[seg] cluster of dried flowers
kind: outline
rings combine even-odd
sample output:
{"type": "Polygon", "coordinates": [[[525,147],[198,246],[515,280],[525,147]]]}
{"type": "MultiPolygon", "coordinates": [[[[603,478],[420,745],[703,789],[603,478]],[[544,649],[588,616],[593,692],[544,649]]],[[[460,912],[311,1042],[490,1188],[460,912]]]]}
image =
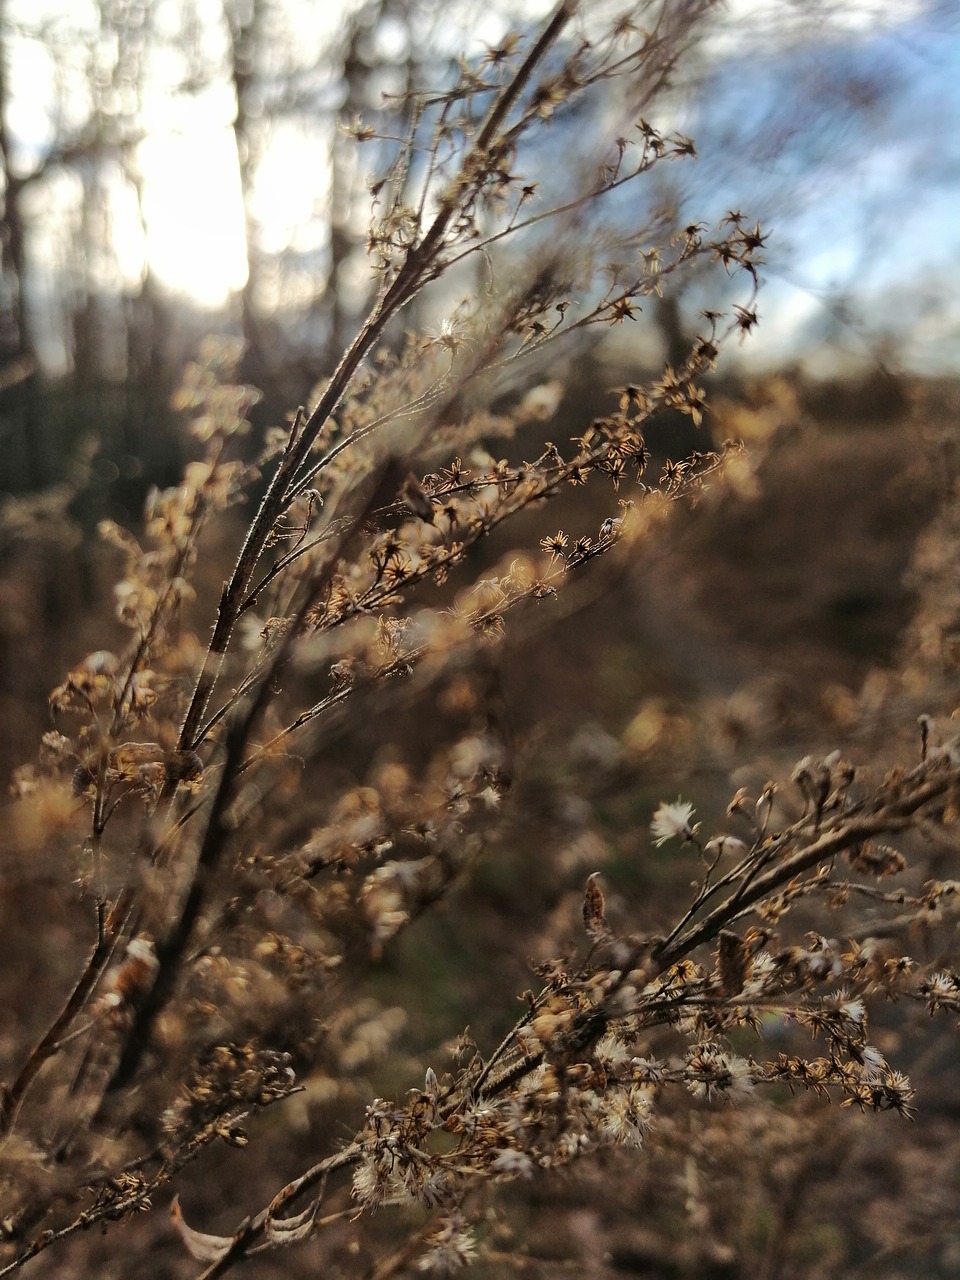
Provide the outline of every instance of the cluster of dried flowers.
{"type": "MultiPolygon", "coordinates": [[[[257,393],[232,381],[240,350],[212,341],[187,373],[179,398],[198,450],[178,487],[151,495],[140,540],[111,524],[101,531],[124,558],[115,609],[129,642],[85,657],[53,693],[40,762],[18,774],[17,792],[50,846],[72,854],[92,909],[90,952],[62,1009],[8,1077],[0,1095],[1,1276],[79,1230],[138,1214],[212,1143],[247,1144],[246,1120],[301,1091],[300,1075],[334,1093],[390,1036],[389,1015],[352,1002],[351,975],[467,875],[483,854],[510,782],[507,745],[491,715],[417,767],[381,757],[361,785],[317,798],[303,779],[357,725],[437,688],[475,709],[509,614],[523,618],[594,560],[621,555],[659,523],[670,500],[697,496],[709,476],[719,483],[733,444],[653,465],[647,434],[662,408],[702,421],[705,374],[728,336],[750,331],[762,233],[733,212],[712,237],[700,224],[602,266],[575,246],[588,210],[657,166],[693,155],[691,142],[638,119],[578,196],[535,213],[538,184],[519,170],[534,135],[613,78],[647,100],[667,78],[680,41],[706,3],[647,5],[646,23],[619,16],[605,29],[595,17],[571,38],[576,6],[567,0],[531,42],[512,37],[445,91],[411,99],[409,133],[375,190],[370,245],[381,285],[370,313],[310,412],[300,408],[250,465],[240,446],[257,393]],[[499,415],[488,406],[526,363],[539,375],[553,344],[624,323],[686,263],[706,257],[745,275],[750,297],[727,317],[711,312],[684,366],[622,389],[617,410],[586,423],[565,447],[542,440],[531,458],[518,456],[539,420],[551,417],[559,392],[544,381],[499,415]],[[476,577],[470,551],[507,521],[597,477],[612,484],[611,512],[598,531],[549,534],[476,577]],[[424,288],[472,264],[493,279],[430,334],[389,342],[393,323],[424,288]],[[212,595],[203,557],[212,530],[236,528],[235,510],[255,491],[261,494],[216,607],[209,645],[191,629],[212,595]],[[514,241],[536,265],[518,285],[514,241]]],[[[955,820],[958,750],[925,739],[921,763],[866,786],[839,756],[800,762],[790,785],[733,797],[729,831],[703,838],[690,802],[663,803],[651,820],[655,844],[677,841],[701,866],[691,907],[665,932],[639,935],[611,924],[597,874],[586,880],[582,953],[539,966],[540,989],[500,1045],[488,1053],[464,1037],[455,1069],[428,1072],[402,1102],[372,1101],[353,1140],[336,1147],[223,1238],[173,1221],[208,1278],[252,1255],[344,1228],[361,1237],[366,1212],[388,1205],[421,1206],[407,1245],[375,1271],[451,1274],[485,1252],[477,1231],[486,1192],[548,1173],[604,1146],[641,1147],[671,1090],[708,1102],[743,1103],[765,1087],[809,1091],[861,1108],[910,1114],[910,1084],[868,1040],[868,1004],[898,997],[957,1012],[960,976],[903,956],[886,936],[843,934],[842,915],[855,895],[897,914],[904,929],[956,909],[957,882],[887,890],[906,862],[884,841],[955,820]],[[763,1054],[763,1028],[788,1020],[815,1036],[819,1055],[763,1054]],[[839,916],[836,930],[789,939],[790,912],[811,902],[839,916]]]]}

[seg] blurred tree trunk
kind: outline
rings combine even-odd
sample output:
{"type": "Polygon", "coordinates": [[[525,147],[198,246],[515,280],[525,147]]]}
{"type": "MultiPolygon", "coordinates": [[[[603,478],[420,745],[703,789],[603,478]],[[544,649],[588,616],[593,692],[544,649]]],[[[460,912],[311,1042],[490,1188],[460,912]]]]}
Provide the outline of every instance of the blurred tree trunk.
{"type": "Polygon", "coordinates": [[[0,450],[6,459],[0,475],[3,487],[37,487],[45,480],[45,450],[35,412],[36,361],[31,330],[26,283],[26,230],[21,203],[25,182],[15,171],[9,127],[9,80],[8,16],[6,0],[0,0],[0,165],[4,185],[2,222],[0,232],[0,407],[0,450]]]}
{"type": "MultiPolygon", "coordinates": [[[[348,287],[346,278],[350,259],[356,250],[364,230],[357,225],[358,154],[356,142],[338,129],[331,145],[330,195],[330,269],[326,293],[329,309],[331,358],[335,361],[349,341],[354,310],[347,305],[348,287]]],[[[382,9],[382,3],[365,7],[350,18],[347,28],[342,63],[343,96],[341,114],[344,121],[349,122],[363,113],[367,105],[367,88],[372,68],[366,52],[371,26],[375,24],[382,9]]]]}
{"type": "Polygon", "coordinates": [[[0,249],[3,294],[0,336],[0,354],[3,360],[32,358],[33,354],[29,329],[28,308],[24,283],[26,251],[25,246],[25,228],[21,208],[21,199],[24,183],[14,171],[11,156],[12,148],[8,125],[9,106],[7,77],[9,56],[6,37],[6,4],[0,0],[0,165],[3,171],[4,190],[3,233],[0,249]]]}
{"type": "MultiPolygon", "coordinates": [[[[420,54],[424,43],[418,38],[417,22],[424,17],[419,7],[410,0],[371,0],[349,17],[339,71],[344,88],[340,116],[346,124],[358,118],[379,126],[386,135],[403,136],[409,123],[410,95],[417,85],[430,82],[420,54]],[[376,33],[388,18],[397,31],[405,31],[404,51],[397,62],[391,62],[376,47],[376,33]],[[402,72],[399,82],[391,78],[390,98],[401,104],[398,114],[389,119],[383,96],[383,73],[394,66],[402,72]]],[[[332,358],[336,360],[352,338],[358,318],[369,304],[370,295],[358,296],[355,274],[355,257],[363,252],[369,221],[369,195],[365,183],[366,170],[360,164],[357,141],[339,129],[331,148],[330,235],[331,263],[328,288],[332,358]]],[[[418,327],[419,298],[413,299],[404,314],[409,327],[418,327]]],[[[412,172],[407,180],[416,181],[412,172]]]]}
{"type": "Polygon", "coordinates": [[[241,369],[242,378],[268,393],[278,393],[283,361],[272,349],[274,344],[263,316],[258,313],[258,290],[263,263],[257,240],[257,227],[252,212],[253,187],[259,150],[254,121],[262,113],[259,105],[254,105],[257,51],[262,39],[267,7],[265,0],[224,0],[223,11],[230,39],[228,74],[233,85],[236,103],[233,126],[243,204],[247,274],[240,298],[240,320],[245,349],[241,369]]]}

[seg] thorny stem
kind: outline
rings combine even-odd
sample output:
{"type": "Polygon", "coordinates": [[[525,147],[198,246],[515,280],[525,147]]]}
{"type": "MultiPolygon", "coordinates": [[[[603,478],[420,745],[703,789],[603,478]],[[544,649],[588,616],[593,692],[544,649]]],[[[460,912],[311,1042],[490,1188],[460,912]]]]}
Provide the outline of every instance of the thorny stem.
{"type": "MultiPolygon", "coordinates": [[[[516,514],[519,507],[506,504],[497,512],[472,529],[469,537],[465,535],[460,546],[434,558],[406,576],[407,587],[436,573],[439,568],[457,561],[465,548],[516,514]]],[[[328,540],[339,526],[334,521],[329,528],[298,550],[285,556],[256,585],[240,606],[239,613],[245,612],[264,588],[286,567],[299,556],[328,540]]],[[[593,451],[557,467],[550,481],[536,497],[543,497],[553,492],[570,477],[575,470],[597,460],[607,451],[605,443],[593,451]]],[[[224,717],[249,683],[249,678],[234,697],[218,709],[197,732],[195,741],[198,745],[224,717]]],[[[272,741],[277,742],[315,717],[319,709],[315,707],[305,711],[272,741]]],[[[568,560],[566,568],[572,568],[602,553],[608,544],[600,542],[593,546],[576,562],[568,560]]],[[[375,595],[362,599],[356,612],[369,612],[377,603],[375,595]]],[[[700,480],[720,463],[716,461],[695,473],[700,480]]],[[[317,706],[324,709],[333,701],[342,701],[342,690],[339,695],[333,695],[317,706]]],[[[340,625],[354,615],[353,611],[339,616],[332,625],[340,625]]],[[[446,492],[452,492],[471,486],[459,486],[446,492]]],[[[534,500],[528,496],[523,503],[534,500]]],[[[339,451],[340,445],[328,457],[339,451]]],[[[371,430],[376,423],[362,431],[371,430]]],[[[383,592],[391,594],[392,588],[383,592]]]]}
{"type": "MultiPolygon", "coordinates": [[[[840,853],[873,837],[907,828],[913,815],[957,786],[960,781],[960,769],[939,767],[935,776],[917,779],[917,787],[867,816],[845,819],[835,830],[818,835],[814,841],[793,853],[764,874],[753,878],[747,891],[741,892],[742,885],[698,924],[670,943],[665,938],[648,953],[655,966],[649,977],[664,973],[699,947],[715,939],[719,932],[749,912],[754,906],[817,865],[830,862],[840,853]]],[[[508,1066],[486,1086],[482,1095],[489,1097],[514,1084],[537,1068],[544,1059],[544,1052],[526,1054],[508,1066]]],[[[587,1012],[577,1047],[581,1050],[598,1039],[604,1032],[611,1016],[602,1006],[587,1012]]],[[[622,966],[622,976],[608,994],[607,1002],[615,1001],[634,964],[644,951],[639,948],[633,958],[622,966]]],[[[491,1063],[503,1054],[509,1043],[530,1017],[526,1013],[493,1055],[491,1063]]]]}
{"type": "MultiPolygon", "coordinates": [[[[835,830],[819,833],[814,840],[753,881],[745,894],[737,889],[703,921],[668,946],[654,947],[651,956],[658,972],[663,973],[770,894],[818,864],[832,861],[838,853],[876,835],[908,826],[912,816],[960,783],[960,769],[937,766],[935,777],[928,766],[909,779],[914,788],[865,816],[842,817],[835,830]]],[[[240,1225],[222,1256],[200,1275],[197,1280],[214,1280],[245,1258],[267,1233],[278,1212],[313,1187],[324,1184],[329,1174],[359,1161],[368,1149],[364,1143],[356,1140],[347,1149],[319,1163],[285,1186],[266,1209],[240,1225]]],[[[491,1098],[505,1091],[540,1066],[546,1057],[546,1050],[521,1054],[513,1062],[505,1061],[518,1030],[528,1022],[542,995],[492,1054],[469,1093],[471,1097],[491,1098]],[[495,1076],[494,1067],[502,1062],[504,1068],[495,1076]]],[[[588,1011],[577,1034],[578,1053],[604,1033],[610,1018],[603,1007],[588,1011]]],[[[462,1104],[456,1101],[442,1113],[447,1115],[462,1104]]],[[[684,993],[674,993],[677,1000],[685,998],[684,993]]]]}
{"type": "Polygon", "coordinates": [[[156,948],[157,972],[151,988],[139,1004],[116,1066],[104,1093],[104,1098],[129,1083],[146,1049],[154,1022],[172,995],[178,975],[179,964],[206,899],[210,878],[219,859],[228,834],[226,815],[232,790],[235,769],[239,763],[252,725],[251,710],[259,705],[255,701],[242,719],[231,726],[226,736],[225,758],[220,779],[214,795],[191,883],[179,915],[156,948]]]}
{"type": "Polygon", "coordinates": [[[526,1015],[515,1024],[494,1051],[484,1065],[472,1087],[472,1091],[475,1097],[480,1097],[483,1093],[486,1082],[498,1063],[502,1060],[519,1031],[531,1021],[540,1002],[535,1000],[526,1015]]]}
{"type": "Polygon", "coordinates": [[[272,688],[288,662],[307,617],[329,584],[345,547],[355,532],[369,516],[376,487],[374,482],[373,493],[347,523],[326,564],[316,577],[285,633],[269,666],[242,715],[231,724],[226,732],[225,755],[199,850],[191,884],[178,916],[156,949],[157,969],[152,986],[137,1008],[117,1064],[105,1090],[105,1097],[124,1087],[132,1078],[147,1047],[154,1022],[174,992],[182,960],[198,919],[206,902],[212,876],[230,834],[229,806],[250,737],[271,695],[272,688]]]}
{"type": "MultiPolygon", "coordinates": [[[[211,640],[180,733],[179,750],[195,750],[197,735],[253,576],[273,526],[287,504],[298,473],[313,446],[346,391],[352,379],[390,321],[430,278],[435,259],[462,196],[455,183],[422,240],[411,248],[393,280],[380,295],[369,317],[341,360],[319,402],[298,433],[293,432],[248,532],[230,580],[224,586],[211,640]]],[[[538,65],[576,10],[578,0],[562,0],[517,72],[496,99],[460,171],[465,174],[472,159],[488,150],[497,132],[522,93],[538,65]]]]}
{"type": "MultiPolygon", "coordinates": [[[[429,644],[406,651],[371,674],[370,678],[347,685],[327,695],[323,700],[304,709],[295,719],[276,734],[253,756],[244,761],[240,771],[248,770],[259,758],[271,754],[284,740],[346,700],[362,687],[369,687],[375,682],[409,667],[415,667],[431,652],[429,644]]],[[[572,556],[546,574],[539,584],[553,588],[553,583],[607,551],[614,540],[609,539],[596,543],[576,558],[572,556]]],[[[533,598],[532,586],[503,599],[486,611],[471,618],[470,622],[476,629],[486,620],[504,613],[533,598]]],[[[435,572],[438,566],[452,562],[462,553],[458,551],[435,561],[423,571],[419,570],[409,576],[408,583],[413,583],[435,572]]],[[[484,531],[488,532],[514,512],[506,510],[488,521],[484,531]]],[[[364,613],[376,605],[376,598],[363,601],[364,613]]],[[[350,614],[337,619],[335,625],[340,625],[356,615],[350,614]]]]}
{"type": "Polygon", "coordinates": [[[12,1129],[27,1092],[45,1062],[59,1051],[65,1032],[83,1007],[98,981],[110,958],[117,935],[118,918],[116,909],[108,916],[103,901],[97,903],[97,941],[80,976],[63,1008],[25,1061],[12,1085],[0,1090],[0,1139],[12,1129]]]}
{"type": "MultiPolygon", "coordinates": [[[[123,1219],[148,1207],[154,1193],[170,1183],[176,1174],[197,1158],[206,1146],[205,1142],[196,1142],[179,1152],[171,1159],[165,1159],[160,1148],[126,1164],[119,1172],[124,1174],[137,1172],[147,1165],[159,1162],[159,1168],[151,1178],[117,1198],[107,1200],[82,1212],[71,1222],[59,1229],[43,1231],[7,1265],[0,1267],[0,1280],[21,1268],[39,1254],[54,1245],[80,1231],[86,1231],[96,1224],[123,1219]]],[[[238,1122],[247,1118],[250,1112],[244,1111],[234,1117],[238,1122]]],[[[91,1185],[91,1189],[108,1181],[104,1178],[91,1185]]]]}
{"type": "MultiPolygon", "coordinates": [[[[299,414],[285,450],[247,534],[231,578],[224,586],[211,640],[180,732],[179,749],[192,751],[202,739],[201,725],[237,621],[249,599],[250,584],[269,535],[284,508],[320,468],[315,467],[304,477],[298,476],[312,448],[362,362],[379,339],[388,321],[413,297],[430,276],[436,257],[461,196],[455,184],[421,241],[411,249],[392,282],[386,287],[350,348],[346,352],[317,405],[305,423],[299,414]]],[[[152,1023],[172,993],[178,963],[206,896],[205,886],[225,840],[224,819],[228,800],[254,720],[259,715],[269,674],[244,716],[227,734],[226,756],[199,853],[194,878],[177,921],[157,950],[159,966],[155,983],[138,1011],[107,1092],[113,1092],[129,1081],[145,1049],[152,1023]]],[[[576,0],[563,0],[519,69],[492,106],[460,172],[465,172],[472,157],[484,153],[526,86],[534,70],[576,9],[576,0]]],[[[289,629],[275,663],[286,660],[296,626],[289,629]]],[[[328,465],[352,438],[329,452],[320,465],[328,465]]]]}
{"type": "Polygon", "coordinates": [[[315,477],[324,470],[343,452],[382,427],[407,417],[411,417],[434,404],[449,381],[450,375],[448,371],[423,393],[412,401],[388,412],[358,428],[334,446],[302,476],[298,478],[289,491],[288,501],[292,501],[306,491],[315,477]]]}
{"type": "Polygon", "coordinates": [[[657,952],[658,962],[666,968],[675,963],[738,918],[748,913],[753,906],[800,874],[823,862],[829,862],[838,854],[872,837],[906,828],[913,814],[954,787],[960,779],[960,770],[951,769],[925,782],[909,795],[884,806],[874,815],[844,821],[838,829],[822,834],[809,845],[799,850],[756,878],[745,892],[736,891],[695,926],[669,946],[657,952]]]}

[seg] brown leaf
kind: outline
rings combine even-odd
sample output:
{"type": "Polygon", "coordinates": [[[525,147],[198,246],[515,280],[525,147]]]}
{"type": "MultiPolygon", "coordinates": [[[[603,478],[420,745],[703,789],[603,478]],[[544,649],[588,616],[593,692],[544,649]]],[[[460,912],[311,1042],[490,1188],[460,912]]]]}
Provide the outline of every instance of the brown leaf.
{"type": "Polygon", "coordinates": [[[268,1217],[265,1226],[265,1233],[268,1241],[276,1245],[285,1245],[292,1244],[305,1240],[311,1234],[320,1203],[319,1197],[302,1212],[290,1217],[278,1218],[268,1217]]]}
{"type": "Polygon", "coordinates": [[[739,936],[730,931],[723,930],[719,933],[718,960],[718,968],[722,992],[726,995],[732,996],[741,992],[750,970],[751,965],[749,948],[739,936]]]}
{"type": "Polygon", "coordinates": [[[597,944],[609,940],[610,934],[605,915],[605,899],[599,884],[600,873],[596,872],[587,877],[582,912],[587,935],[597,944]]]}
{"type": "Polygon", "coordinates": [[[184,1220],[179,1203],[179,1196],[175,1196],[171,1206],[171,1218],[176,1229],[194,1260],[207,1263],[215,1262],[224,1257],[233,1242],[233,1238],[198,1232],[189,1226],[184,1220]]]}

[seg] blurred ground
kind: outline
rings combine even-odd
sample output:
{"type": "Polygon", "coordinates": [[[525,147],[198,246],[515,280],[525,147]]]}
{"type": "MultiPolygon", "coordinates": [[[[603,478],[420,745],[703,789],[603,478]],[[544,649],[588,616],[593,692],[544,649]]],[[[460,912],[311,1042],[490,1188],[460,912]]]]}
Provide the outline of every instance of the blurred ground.
{"type": "MultiPolygon", "coordinates": [[[[725,406],[714,431],[756,435],[754,459],[737,492],[708,494],[693,511],[678,507],[659,546],[633,548],[628,562],[589,588],[579,610],[553,620],[547,612],[512,632],[492,679],[499,726],[510,742],[513,787],[500,833],[487,859],[444,909],[420,921],[383,955],[368,991],[386,1004],[412,1006],[395,1048],[358,1071],[354,1097],[298,1104],[266,1118],[241,1167],[224,1151],[187,1174],[183,1199],[209,1231],[235,1226],[237,1204],[254,1210],[282,1181],[352,1130],[368,1098],[415,1084],[468,1019],[479,1044],[489,1047],[516,1016],[516,996],[533,982],[528,965],[579,947],[578,916],[585,874],[603,870],[611,918],[635,929],[660,929],[686,895],[691,869],[673,854],[649,851],[646,826],[657,801],[683,793],[713,822],[740,781],[788,775],[798,755],[840,747],[849,754],[914,751],[915,720],[890,714],[886,696],[903,661],[902,639],[918,607],[908,574],[919,536],[929,528],[950,487],[944,461],[944,417],[958,391],[949,384],[916,383],[896,410],[845,422],[799,393],[758,393],[754,407],[725,406]]],[[[918,1123],[837,1113],[809,1100],[783,1104],[773,1131],[768,1112],[743,1118],[736,1147],[707,1107],[666,1112],[649,1153],[603,1160],[537,1189],[519,1186],[488,1229],[492,1244],[536,1257],[520,1273],[547,1279],[575,1267],[582,1276],[789,1277],[955,1275],[960,1243],[956,1230],[960,1100],[948,1033],[906,1014],[877,1033],[886,1052],[907,1058],[920,1091],[918,1123]]],[[[7,541],[1,566],[5,772],[28,757],[45,720],[44,696],[68,661],[111,642],[109,564],[80,532],[69,543],[41,525],[7,541]]],[[[44,874],[5,861],[1,875],[6,960],[0,972],[0,1000],[15,1013],[2,1038],[0,1076],[38,1005],[24,1006],[23,990],[52,991],[68,981],[56,960],[75,949],[69,912],[44,874]],[[47,947],[36,947],[39,921],[56,922],[47,947]]],[[[106,1275],[82,1240],[57,1259],[34,1264],[36,1276],[106,1275]]],[[[159,1215],[143,1228],[156,1243],[156,1277],[191,1274],[159,1215]]],[[[573,536],[596,529],[617,501],[608,491],[585,509],[562,508],[560,521],[573,536]]],[[[425,756],[424,708],[408,707],[393,726],[395,750],[407,727],[425,756]]],[[[310,1275],[309,1248],[257,1271],[262,1276],[310,1275]]],[[[448,695],[426,717],[441,733],[459,715],[448,695]]],[[[146,1241],[130,1227],[131,1258],[146,1241]]],[[[389,1215],[374,1228],[390,1240],[389,1215]]]]}

